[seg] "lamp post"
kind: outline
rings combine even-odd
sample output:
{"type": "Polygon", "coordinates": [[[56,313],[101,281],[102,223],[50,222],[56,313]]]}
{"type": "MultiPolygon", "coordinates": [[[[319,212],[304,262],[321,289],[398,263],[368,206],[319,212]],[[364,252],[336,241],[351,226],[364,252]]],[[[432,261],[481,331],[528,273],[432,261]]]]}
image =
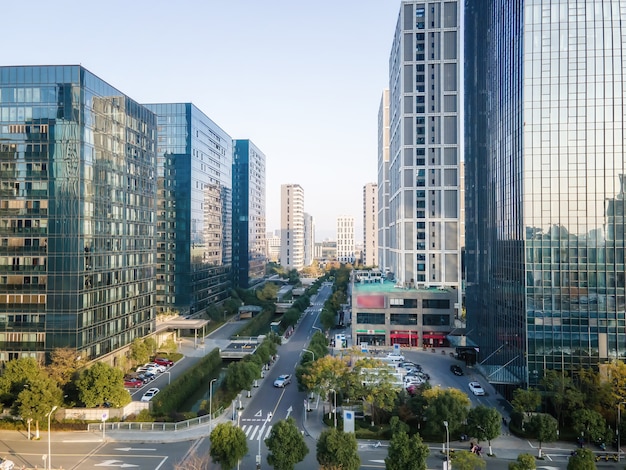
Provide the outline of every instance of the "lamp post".
{"type": "Polygon", "coordinates": [[[450,470],[449,448],[449,432],[448,421],[443,421],[444,426],[446,430],[446,470],[450,470]]]}
{"type": "Polygon", "coordinates": [[[213,419],[212,412],[212,385],[217,379],[218,378],[213,378],[210,382],[210,410],[209,414],[210,418],[209,419],[209,432],[213,431],[212,430],[212,417],[213,419]]]}
{"type": "Polygon", "coordinates": [[[262,436],[264,433],[265,427],[272,417],[272,413],[268,411],[267,417],[260,431],[259,430],[258,441],[258,453],[256,459],[256,466],[257,470],[261,469],[261,440],[262,436]]]}
{"type": "Polygon", "coordinates": [[[48,468],[49,470],[52,468],[51,463],[51,439],[50,435],[51,425],[51,416],[57,408],[56,404],[47,415],[48,421],[48,455],[47,462],[48,468]]]}
{"type": "Polygon", "coordinates": [[[618,422],[616,428],[617,438],[617,446],[618,462],[620,462],[621,458],[621,436],[620,432],[621,422],[621,406],[622,404],[626,404],[626,400],[618,403],[617,407],[618,415],[618,422]]]}
{"type": "Polygon", "coordinates": [[[314,352],[308,349],[303,349],[304,352],[308,352],[312,354],[313,361],[315,361],[315,356],[314,352]]]}
{"type": "Polygon", "coordinates": [[[336,398],[337,398],[336,394],[336,390],[332,389],[329,389],[329,392],[333,392],[334,400],[334,427],[337,428],[337,409],[336,398]]]}

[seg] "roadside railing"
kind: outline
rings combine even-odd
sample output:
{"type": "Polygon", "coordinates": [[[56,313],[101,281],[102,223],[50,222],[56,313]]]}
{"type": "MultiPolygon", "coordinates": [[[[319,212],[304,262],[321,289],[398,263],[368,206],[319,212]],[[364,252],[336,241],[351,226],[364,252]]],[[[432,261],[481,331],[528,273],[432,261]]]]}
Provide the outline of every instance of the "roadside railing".
{"type": "MultiPolygon", "coordinates": [[[[210,423],[210,415],[206,415],[179,422],[111,422],[88,423],[88,431],[97,432],[103,430],[103,425],[105,431],[164,431],[173,432],[185,430],[194,427],[210,423]]],[[[220,407],[214,414],[214,416],[219,416],[223,413],[224,409],[220,407]]]]}

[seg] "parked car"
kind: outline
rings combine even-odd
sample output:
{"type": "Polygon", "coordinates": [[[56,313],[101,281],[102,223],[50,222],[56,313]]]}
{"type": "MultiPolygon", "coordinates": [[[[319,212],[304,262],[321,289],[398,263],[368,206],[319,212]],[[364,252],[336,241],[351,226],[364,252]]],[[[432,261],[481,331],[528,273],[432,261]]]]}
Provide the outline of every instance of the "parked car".
{"type": "Polygon", "coordinates": [[[386,359],[387,360],[395,362],[405,361],[405,357],[402,354],[391,353],[387,354],[386,359]]]}
{"type": "Polygon", "coordinates": [[[165,372],[167,368],[166,366],[157,364],[153,362],[151,363],[144,364],[144,367],[152,368],[156,368],[159,373],[165,372]]]}
{"type": "Polygon", "coordinates": [[[150,388],[149,390],[145,392],[141,399],[142,402],[149,402],[155,395],[159,393],[160,390],[157,388],[150,388]]]}
{"type": "Polygon", "coordinates": [[[13,470],[14,468],[14,462],[10,460],[4,458],[0,458],[0,470],[13,470]]]}
{"type": "Polygon", "coordinates": [[[165,358],[159,357],[157,357],[152,361],[155,363],[166,367],[170,367],[175,364],[174,363],[172,360],[165,358]]]}
{"type": "Polygon", "coordinates": [[[148,367],[144,365],[137,368],[136,372],[143,373],[149,372],[155,375],[159,373],[159,369],[156,367],[152,366],[148,367]]]}
{"type": "Polygon", "coordinates": [[[138,388],[143,387],[144,383],[143,381],[138,379],[139,378],[129,378],[131,379],[126,379],[124,382],[124,386],[130,388],[138,388]]]}
{"type": "Polygon", "coordinates": [[[485,392],[480,383],[476,382],[470,382],[468,385],[470,389],[475,396],[484,396],[485,392]]]}
{"type": "Polygon", "coordinates": [[[462,368],[458,365],[454,364],[450,366],[450,371],[455,375],[460,376],[464,375],[463,372],[462,368]]]}
{"type": "Polygon", "coordinates": [[[280,375],[274,382],[274,386],[279,388],[283,388],[290,383],[291,383],[291,375],[287,374],[283,374],[285,375],[280,375]]]}

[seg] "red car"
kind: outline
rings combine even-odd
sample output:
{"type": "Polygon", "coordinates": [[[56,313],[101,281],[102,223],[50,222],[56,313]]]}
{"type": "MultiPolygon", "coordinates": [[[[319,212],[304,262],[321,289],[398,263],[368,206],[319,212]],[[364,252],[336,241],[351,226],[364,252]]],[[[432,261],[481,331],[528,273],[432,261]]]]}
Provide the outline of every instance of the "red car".
{"type": "Polygon", "coordinates": [[[143,381],[136,379],[125,379],[124,384],[125,387],[132,388],[138,388],[142,386],[143,385],[143,381]]]}
{"type": "Polygon", "coordinates": [[[158,357],[154,359],[153,362],[159,365],[169,367],[173,365],[175,363],[169,359],[163,358],[158,357]]]}

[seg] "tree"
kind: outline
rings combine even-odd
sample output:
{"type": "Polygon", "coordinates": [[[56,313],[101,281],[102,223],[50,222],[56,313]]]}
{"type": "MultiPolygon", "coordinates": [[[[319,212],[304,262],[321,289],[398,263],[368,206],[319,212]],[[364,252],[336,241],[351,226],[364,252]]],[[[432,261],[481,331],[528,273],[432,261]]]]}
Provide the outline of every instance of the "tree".
{"type": "Polygon", "coordinates": [[[210,435],[211,446],[210,451],[210,455],[214,462],[218,463],[223,470],[230,470],[235,467],[240,460],[248,453],[247,439],[245,433],[238,427],[233,426],[231,422],[224,422],[217,425],[213,430],[210,435]]]}
{"type": "Polygon", "coordinates": [[[325,395],[329,389],[339,389],[349,369],[345,361],[338,357],[328,356],[324,356],[315,360],[310,366],[307,372],[303,373],[301,377],[301,384],[307,390],[321,395],[325,395]]]}
{"type": "Polygon", "coordinates": [[[130,347],[130,356],[133,361],[138,364],[142,364],[148,361],[150,357],[150,352],[145,342],[140,338],[136,338],[132,343],[130,347]]]}
{"type": "Polygon", "coordinates": [[[56,406],[60,406],[63,401],[63,392],[58,386],[56,380],[50,378],[41,373],[38,377],[32,378],[29,382],[18,395],[15,403],[16,409],[19,415],[24,421],[31,420],[35,421],[36,425],[36,438],[39,438],[39,422],[45,419],[47,414],[56,406]]]}
{"type": "Polygon", "coordinates": [[[567,470],[595,470],[596,468],[595,457],[592,451],[583,447],[582,449],[577,449],[575,453],[571,456],[568,461],[567,470]]]}
{"type": "Polygon", "coordinates": [[[389,443],[388,452],[385,462],[385,468],[388,470],[426,470],[426,459],[429,454],[428,446],[424,444],[419,434],[414,434],[410,438],[405,429],[407,426],[394,416],[391,421],[396,420],[392,425],[392,429],[396,429],[389,443]]]}
{"type": "Polygon", "coordinates": [[[398,395],[398,391],[397,387],[394,383],[395,379],[388,367],[379,360],[368,358],[364,358],[357,361],[352,371],[347,375],[346,388],[346,394],[355,399],[360,399],[372,405],[372,419],[373,423],[377,422],[378,410],[389,412],[393,410],[398,395]]]}
{"type": "Polygon", "coordinates": [[[453,388],[448,389],[444,389],[437,387],[424,391],[422,394],[427,403],[424,411],[424,415],[431,432],[434,434],[445,436],[445,428],[443,422],[447,420],[450,434],[460,432],[462,424],[467,418],[468,410],[471,403],[467,395],[461,391],[453,388]]]}
{"type": "Polygon", "coordinates": [[[309,451],[304,439],[293,418],[289,417],[288,419],[279,421],[272,428],[269,437],[264,440],[270,452],[267,458],[268,463],[276,470],[293,470],[296,464],[303,460],[309,451]]]}
{"type": "Polygon", "coordinates": [[[101,406],[105,403],[109,403],[115,407],[120,407],[128,404],[132,399],[124,387],[123,373],[118,369],[102,362],[96,362],[90,367],[82,371],[76,383],[79,400],[87,407],[92,407],[101,406]]]}
{"type": "Polygon", "coordinates": [[[605,438],[607,427],[605,419],[596,411],[584,409],[580,409],[572,413],[571,417],[574,429],[578,436],[584,436],[591,442],[602,442],[605,438]]]}
{"type": "Polygon", "coordinates": [[[320,315],[320,322],[325,330],[329,330],[336,325],[336,313],[332,309],[325,305],[320,315]]]}
{"type": "Polygon", "coordinates": [[[532,388],[524,389],[518,388],[513,393],[513,398],[511,402],[514,410],[520,413],[526,414],[526,418],[530,418],[533,412],[535,412],[541,403],[541,396],[537,390],[532,388]]]}
{"type": "Polygon", "coordinates": [[[509,470],[536,470],[536,464],[535,457],[529,454],[526,453],[518,455],[518,456],[516,461],[509,464],[509,470]]]}
{"type": "Polygon", "coordinates": [[[542,443],[555,441],[558,436],[557,432],[558,428],[558,421],[552,416],[545,414],[536,414],[531,417],[529,425],[530,430],[539,442],[539,450],[538,456],[542,458],[542,443]]]}
{"type": "Polygon", "coordinates": [[[484,460],[477,455],[471,452],[467,451],[456,451],[454,458],[451,462],[452,469],[457,470],[474,470],[478,468],[482,469],[486,468],[486,464],[484,460]]]}
{"type": "Polygon", "coordinates": [[[51,362],[46,368],[50,377],[57,381],[59,385],[63,386],[70,382],[77,370],[84,366],[85,362],[75,349],[69,348],[57,348],[51,352],[51,362]]]}
{"type": "Polygon", "coordinates": [[[260,373],[260,366],[249,360],[244,361],[234,362],[228,366],[226,375],[224,382],[226,389],[230,391],[250,390],[253,383],[260,373]]]}
{"type": "Polygon", "coordinates": [[[492,455],[491,441],[500,435],[502,418],[501,414],[494,408],[484,406],[480,405],[469,410],[467,419],[468,433],[479,440],[487,440],[489,447],[489,455],[492,455]]]}
{"type": "Polygon", "coordinates": [[[585,398],[582,392],[577,389],[571,377],[563,371],[550,370],[546,370],[540,384],[545,390],[545,394],[549,403],[552,407],[559,423],[563,424],[563,414],[571,410],[581,409],[585,407],[585,398]]]}
{"type": "Polygon", "coordinates": [[[35,359],[31,358],[22,358],[13,360],[7,362],[0,378],[0,393],[2,396],[2,402],[12,405],[15,400],[26,384],[39,377],[42,373],[42,369],[35,359]]]}
{"type": "Polygon", "coordinates": [[[360,459],[357,450],[357,442],[354,433],[345,433],[335,428],[331,428],[322,432],[317,442],[317,460],[322,470],[358,470],[360,466],[360,459]]]}

